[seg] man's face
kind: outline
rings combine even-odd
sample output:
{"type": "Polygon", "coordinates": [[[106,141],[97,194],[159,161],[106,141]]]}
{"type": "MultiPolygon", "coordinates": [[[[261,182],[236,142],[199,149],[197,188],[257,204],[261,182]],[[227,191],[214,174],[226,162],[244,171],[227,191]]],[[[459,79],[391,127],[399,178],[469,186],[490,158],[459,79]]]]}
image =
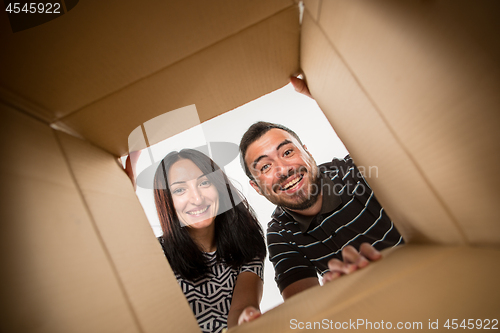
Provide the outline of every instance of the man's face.
{"type": "Polygon", "coordinates": [[[312,157],[289,132],[279,129],[272,129],[248,146],[245,157],[245,161],[254,179],[249,182],[255,190],[274,204],[293,210],[303,210],[312,206],[317,200],[320,191],[317,165],[312,157]]]}

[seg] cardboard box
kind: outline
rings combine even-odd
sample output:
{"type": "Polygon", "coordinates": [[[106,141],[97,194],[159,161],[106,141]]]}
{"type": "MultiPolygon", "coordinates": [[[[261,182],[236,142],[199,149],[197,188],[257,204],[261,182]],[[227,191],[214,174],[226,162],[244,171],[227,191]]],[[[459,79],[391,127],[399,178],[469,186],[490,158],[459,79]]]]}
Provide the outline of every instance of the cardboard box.
{"type": "Polygon", "coordinates": [[[129,181],[115,159],[127,153],[129,133],[147,121],[166,112],[195,104],[202,122],[287,84],[289,75],[303,68],[312,94],[359,166],[377,165],[378,176],[367,180],[409,244],[387,254],[384,260],[337,283],[306,291],[258,319],[233,331],[285,332],[300,328],[298,323],[365,321],[419,322],[427,329],[437,320],[441,330],[447,319],[500,319],[500,288],[495,278],[500,272],[500,224],[495,209],[500,200],[498,166],[500,162],[500,75],[499,4],[495,1],[375,1],[307,0],[300,25],[298,4],[290,0],[141,2],[111,1],[79,2],[73,9],[50,22],[13,34],[5,11],[0,16],[0,104],[2,144],[0,234],[2,275],[0,331],[14,332],[111,332],[200,331],[150,228],[129,181]]]}

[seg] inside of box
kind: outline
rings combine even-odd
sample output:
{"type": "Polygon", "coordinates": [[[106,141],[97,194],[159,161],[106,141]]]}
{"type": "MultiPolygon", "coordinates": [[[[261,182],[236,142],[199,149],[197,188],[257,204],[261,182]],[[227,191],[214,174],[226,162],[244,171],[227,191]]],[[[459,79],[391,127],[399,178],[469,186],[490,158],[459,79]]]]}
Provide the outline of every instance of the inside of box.
{"type": "MultiPolygon", "coordinates": [[[[306,145],[318,164],[329,162],[334,158],[344,158],[348,153],[344,146],[326,119],[323,113],[312,99],[294,91],[293,86],[290,84],[260,98],[205,122],[197,127],[186,130],[155,145],[142,152],[137,163],[137,194],[156,236],[160,236],[162,232],[158,219],[152,193],[153,177],[160,160],[170,152],[186,148],[199,149],[210,156],[224,171],[235,186],[244,196],[257,215],[262,228],[265,231],[275,206],[257,193],[249,184],[249,179],[244,173],[240,163],[238,148],[239,140],[247,128],[257,121],[268,121],[282,124],[296,131],[306,145]],[[212,144],[211,150],[206,149],[208,144],[212,144]],[[303,121],[307,115],[308,122],[303,121]],[[329,143],[326,147],[324,141],[329,143]]],[[[282,303],[282,299],[274,279],[274,271],[271,262],[267,259],[264,266],[264,291],[260,309],[264,312],[282,303]]],[[[158,123],[149,127],[161,129],[168,137],[171,128],[183,128],[170,118],[166,119],[157,116],[158,123]]],[[[153,132],[151,136],[146,129],[147,141],[152,137],[160,137],[159,132],[153,132]]],[[[370,172],[376,172],[375,168],[370,168],[370,172]]]]}
{"type": "Polygon", "coordinates": [[[0,54],[1,145],[5,162],[0,167],[2,201],[0,234],[2,274],[2,331],[75,332],[101,331],[152,332],[173,328],[188,332],[200,331],[138,203],[129,180],[115,161],[128,150],[128,135],[141,124],[168,111],[196,104],[201,123],[288,83],[288,76],[302,67],[313,96],[359,166],[377,166],[379,173],[367,180],[409,244],[404,248],[387,254],[386,260],[329,286],[309,290],[248,325],[237,327],[235,331],[291,331],[290,320],[313,321],[324,317],[347,321],[357,319],[404,321],[444,321],[455,316],[462,318],[494,317],[500,308],[498,288],[500,228],[496,208],[499,200],[500,102],[500,53],[498,1],[363,1],[307,0],[301,27],[296,2],[284,0],[235,2],[224,0],[208,3],[193,0],[177,4],[125,4],[121,1],[108,1],[102,6],[83,1],[65,15],[32,29],[12,34],[5,12],[0,17],[0,40],[6,51],[0,54]]]}

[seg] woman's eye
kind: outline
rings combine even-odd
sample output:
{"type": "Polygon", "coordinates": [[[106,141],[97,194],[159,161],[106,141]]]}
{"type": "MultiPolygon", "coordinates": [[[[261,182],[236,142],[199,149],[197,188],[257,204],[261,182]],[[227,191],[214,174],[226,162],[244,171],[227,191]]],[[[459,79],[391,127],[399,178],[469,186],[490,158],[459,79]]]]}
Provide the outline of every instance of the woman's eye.
{"type": "Polygon", "coordinates": [[[205,180],[201,182],[200,185],[200,186],[205,187],[207,187],[211,185],[211,182],[209,180],[205,180]]]}
{"type": "Polygon", "coordinates": [[[178,195],[182,194],[183,192],[184,194],[185,189],[183,188],[177,188],[175,189],[174,189],[172,193],[178,195]]]}

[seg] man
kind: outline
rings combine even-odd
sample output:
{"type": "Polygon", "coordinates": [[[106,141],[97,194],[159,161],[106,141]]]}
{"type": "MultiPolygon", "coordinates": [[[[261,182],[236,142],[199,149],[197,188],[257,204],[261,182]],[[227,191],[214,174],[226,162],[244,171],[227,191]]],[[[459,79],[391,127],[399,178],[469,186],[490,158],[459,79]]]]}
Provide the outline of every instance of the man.
{"type": "Polygon", "coordinates": [[[275,270],[275,279],[285,300],[295,294],[318,284],[317,273],[321,274],[326,282],[365,266],[371,261],[378,260],[381,256],[378,250],[403,243],[403,239],[398,232],[349,156],[318,166],[295,132],[281,125],[264,122],[258,122],[251,126],[243,136],[240,145],[242,163],[251,185],[258,193],[264,196],[277,207],[268,226],[267,238],[270,259],[273,263],[275,270]]]}

